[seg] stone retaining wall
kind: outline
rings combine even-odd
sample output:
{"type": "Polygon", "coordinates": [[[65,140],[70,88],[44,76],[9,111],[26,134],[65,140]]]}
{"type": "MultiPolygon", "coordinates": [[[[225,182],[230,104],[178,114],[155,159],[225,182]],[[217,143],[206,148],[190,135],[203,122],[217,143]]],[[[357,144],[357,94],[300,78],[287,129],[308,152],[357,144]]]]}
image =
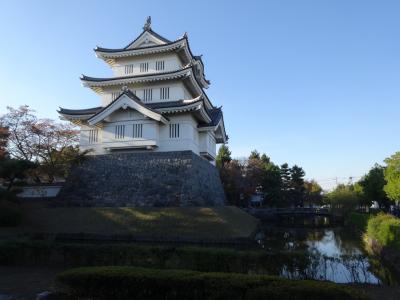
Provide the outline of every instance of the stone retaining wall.
{"type": "Polygon", "coordinates": [[[79,165],[73,167],[67,180],[59,195],[61,203],[74,206],[211,206],[224,205],[225,197],[218,170],[207,161],[190,151],[182,151],[178,152],[154,152],[132,153],[116,153],[104,155],[89,156],[79,165]]]}

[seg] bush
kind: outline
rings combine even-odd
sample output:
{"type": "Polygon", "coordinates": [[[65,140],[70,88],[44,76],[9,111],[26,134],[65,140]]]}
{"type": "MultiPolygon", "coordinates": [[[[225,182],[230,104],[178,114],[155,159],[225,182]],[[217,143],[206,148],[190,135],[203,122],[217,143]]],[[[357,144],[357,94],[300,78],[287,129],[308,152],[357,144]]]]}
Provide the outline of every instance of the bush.
{"type": "Polygon", "coordinates": [[[17,226],[20,224],[22,216],[20,209],[18,205],[18,204],[13,203],[3,200],[2,202],[0,199],[0,227],[10,227],[17,226]]]}
{"type": "Polygon", "coordinates": [[[31,265],[67,267],[116,265],[163,269],[185,269],[206,272],[222,272],[276,274],[280,274],[282,265],[286,264],[289,270],[294,270],[304,269],[309,263],[309,256],[303,252],[277,253],[258,250],[244,250],[187,246],[174,247],[170,246],[145,245],[129,244],[105,244],[61,243],[48,240],[32,240],[27,239],[6,240],[0,241],[0,265],[31,265]],[[292,262],[289,266],[286,261],[292,262]]]}
{"type": "Polygon", "coordinates": [[[368,223],[369,219],[373,216],[371,214],[354,212],[350,212],[347,216],[346,220],[348,223],[348,224],[353,226],[357,229],[363,231],[365,231],[367,228],[368,223]]]}
{"type": "Polygon", "coordinates": [[[87,297],[101,299],[141,299],[145,300],[166,299],[190,299],[194,300],[213,299],[247,300],[264,299],[291,299],[295,300],[306,299],[339,299],[343,300],[350,299],[366,299],[361,294],[348,287],[326,282],[308,281],[296,281],[270,276],[237,274],[233,273],[205,273],[193,271],[148,269],[129,267],[117,267],[92,267],[73,269],[63,272],[57,276],[58,291],[73,297],[87,297]]]}
{"type": "Polygon", "coordinates": [[[367,236],[371,238],[377,240],[381,247],[390,247],[400,251],[400,219],[388,214],[381,213],[376,216],[369,219],[367,229],[367,236]]]}

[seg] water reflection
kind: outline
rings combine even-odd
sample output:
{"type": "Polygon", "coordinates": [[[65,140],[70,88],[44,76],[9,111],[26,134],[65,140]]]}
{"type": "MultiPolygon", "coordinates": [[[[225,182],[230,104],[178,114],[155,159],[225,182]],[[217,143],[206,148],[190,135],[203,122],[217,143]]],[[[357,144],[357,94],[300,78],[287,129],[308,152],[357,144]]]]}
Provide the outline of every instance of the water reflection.
{"type": "Polygon", "coordinates": [[[361,238],[349,233],[342,229],[286,229],[278,227],[267,227],[258,236],[258,241],[262,247],[271,252],[278,252],[282,254],[279,262],[280,266],[275,266],[275,270],[279,270],[277,275],[293,279],[308,279],[327,280],[342,283],[351,283],[392,284],[397,283],[392,273],[377,260],[367,256],[362,250],[361,238]]]}

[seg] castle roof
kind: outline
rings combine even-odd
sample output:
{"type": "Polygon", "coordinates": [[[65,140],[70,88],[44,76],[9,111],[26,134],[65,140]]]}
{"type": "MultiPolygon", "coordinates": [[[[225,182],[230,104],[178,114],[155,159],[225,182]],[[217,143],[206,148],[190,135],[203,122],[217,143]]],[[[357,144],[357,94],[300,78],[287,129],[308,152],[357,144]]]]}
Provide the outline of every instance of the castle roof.
{"type": "Polygon", "coordinates": [[[100,91],[104,87],[119,86],[123,86],[128,84],[148,82],[153,82],[165,80],[173,80],[182,78],[187,80],[192,89],[192,93],[196,96],[202,95],[205,98],[208,110],[209,108],[210,110],[213,106],[207,95],[204,91],[196,76],[193,68],[193,64],[179,70],[174,71],[144,74],[127,76],[100,78],[83,75],[80,78],[83,83],[83,85],[91,88],[96,91],[100,91]]]}
{"type": "Polygon", "coordinates": [[[136,105],[131,108],[138,110],[139,105],[142,108],[140,112],[144,111],[153,113],[151,118],[161,120],[161,115],[168,121],[167,114],[189,111],[194,111],[199,113],[199,117],[203,120],[200,127],[213,127],[217,125],[221,119],[222,115],[221,108],[207,109],[204,103],[204,99],[200,97],[188,100],[170,101],[151,103],[144,103],[133,93],[129,90],[125,90],[114,100],[105,107],[96,107],[84,109],[71,109],[61,108],[57,111],[64,119],[86,121],[89,123],[97,122],[97,116],[99,116],[108,110],[111,112],[122,107],[124,103],[119,106],[114,104],[121,101],[123,95],[128,96],[136,105]],[[115,108],[110,110],[111,107],[115,108]],[[153,117],[157,114],[156,118],[153,117]]]}

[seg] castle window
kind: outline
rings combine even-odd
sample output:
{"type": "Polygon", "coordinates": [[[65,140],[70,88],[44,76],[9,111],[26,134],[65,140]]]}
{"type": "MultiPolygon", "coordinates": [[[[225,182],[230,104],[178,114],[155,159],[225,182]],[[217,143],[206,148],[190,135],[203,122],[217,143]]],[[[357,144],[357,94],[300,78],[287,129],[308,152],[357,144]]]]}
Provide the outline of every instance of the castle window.
{"type": "Polygon", "coordinates": [[[164,61],[156,61],[156,70],[164,70],[165,66],[165,65],[164,61]]]}
{"type": "Polygon", "coordinates": [[[133,124],[133,138],[142,138],[143,134],[143,124],[133,124]]]}
{"type": "Polygon", "coordinates": [[[119,95],[121,93],[117,92],[112,92],[111,95],[111,99],[112,101],[116,99],[119,95]]]}
{"type": "Polygon", "coordinates": [[[125,125],[116,125],[115,130],[115,139],[123,139],[125,136],[125,125]]]}
{"type": "Polygon", "coordinates": [[[148,72],[148,69],[149,63],[147,62],[143,63],[140,63],[140,72],[148,72]]]}
{"type": "Polygon", "coordinates": [[[169,87],[163,87],[165,88],[160,88],[160,99],[169,99],[169,87]]]}
{"type": "Polygon", "coordinates": [[[144,89],[143,92],[144,92],[143,97],[144,102],[148,102],[152,100],[152,89],[144,89]]]}
{"type": "Polygon", "coordinates": [[[134,69],[134,65],[132,64],[128,65],[125,65],[125,74],[129,74],[133,73],[134,69]]]}
{"type": "Polygon", "coordinates": [[[169,124],[169,137],[172,138],[179,138],[180,133],[179,130],[179,124],[169,124]]]}
{"type": "Polygon", "coordinates": [[[89,130],[89,142],[90,144],[98,142],[98,130],[96,129],[91,129],[93,130],[89,130]]]}

